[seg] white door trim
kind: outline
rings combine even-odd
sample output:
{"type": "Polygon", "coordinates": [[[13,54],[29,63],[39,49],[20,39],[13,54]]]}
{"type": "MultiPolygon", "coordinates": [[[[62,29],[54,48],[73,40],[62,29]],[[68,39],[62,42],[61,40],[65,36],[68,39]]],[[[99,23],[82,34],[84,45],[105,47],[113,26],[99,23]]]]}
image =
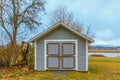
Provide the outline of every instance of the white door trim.
{"type": "Polygon", "coordinates": [[[76,39],[52,39],[54,40],[49,39],[48,40],[44,40],[44,70],[47,70],[47,59],[46,61],[47,57],[46,59],[47,55],[47,51],[46,53],[47,49],[46,50],[47,44],[46,46],[47,42],[54,42],[55,41],[60,42],[67,41],[71,41],[75,42],[76,46],[75,47],[75,70],[78,71],[78,40],[76,39]]]}

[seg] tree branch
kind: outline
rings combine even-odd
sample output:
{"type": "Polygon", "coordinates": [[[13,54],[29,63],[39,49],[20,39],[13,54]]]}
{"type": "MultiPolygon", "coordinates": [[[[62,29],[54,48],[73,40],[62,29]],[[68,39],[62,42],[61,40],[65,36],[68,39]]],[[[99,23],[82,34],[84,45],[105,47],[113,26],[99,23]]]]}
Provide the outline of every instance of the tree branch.
{"type": "Polygon", "coordinates": [[[3,28],[8,35],[11,41],[12,41],[12,37],[9,32],[6,28],[4,23],[2,11],[2,7],[1,9],[1,15],[0,13],[1,17],[0,15],[1,23],[1,27],[3,27],[3,28]]]}
{"type": "Polygon", "coordinates": [[[4,22],[2,17],[1,16],[2,24],[3,25],[1,25],[5,31],[8,35],[11,41],[12,41],[12,37],[9,32],[4,25],[4,22]]]}
{"type": "MultiPolygon", "coordinates": [[[[33,7],[31,6],[39,5],[43,5],[43,3],[41,2],[36,2],[36,4],[34,0],[31,4],[30,6],[29,4],[28,8],[27,6],[23,12],[24,15],[27,11],[28,13],[29,8],[33,7]]],[[[42,8],[44,9],[43,6],[42,8]]]]}

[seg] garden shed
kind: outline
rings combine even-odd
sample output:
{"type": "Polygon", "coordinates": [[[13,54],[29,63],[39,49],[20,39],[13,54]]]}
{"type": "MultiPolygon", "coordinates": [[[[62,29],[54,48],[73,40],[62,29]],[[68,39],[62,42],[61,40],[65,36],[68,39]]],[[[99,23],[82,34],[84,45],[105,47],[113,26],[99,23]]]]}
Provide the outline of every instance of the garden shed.
{"type": "Polygon", "coordinates": [[[49,28],[43,32],[29,40],[28,42],[32,42],[34,43],[35,61],[35,70],[41,71],[52,70],[73,70],[77,71],[86,72],[88,71],[88,45],[94,41],[90,38],[78,32],[67,25],[61,22],[60,22],[49,28]]]}

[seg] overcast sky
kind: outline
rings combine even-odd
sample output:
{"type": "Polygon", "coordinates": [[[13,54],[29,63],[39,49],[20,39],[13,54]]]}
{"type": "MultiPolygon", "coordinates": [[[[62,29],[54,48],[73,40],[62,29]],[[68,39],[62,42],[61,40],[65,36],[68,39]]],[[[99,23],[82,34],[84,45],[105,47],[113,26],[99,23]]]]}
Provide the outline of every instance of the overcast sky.
{"type": "Polygon", "coordinates": [[[95,36],[94,41],[95,39],[95,43],[93,44],[100,45],[107,45],[120,46],[120,0],[47,0],[46,9],[46,10],[48,14],[51,10],[55,10],[54,9],[57,5],[61,4],[65,5],[68,9],[69,10],[73,12],[75,16],[75,19],[77,19],[81,22],[84,22],[84,25],[89,25],[91,26],[91,30],[94,34],[95,36]]]}

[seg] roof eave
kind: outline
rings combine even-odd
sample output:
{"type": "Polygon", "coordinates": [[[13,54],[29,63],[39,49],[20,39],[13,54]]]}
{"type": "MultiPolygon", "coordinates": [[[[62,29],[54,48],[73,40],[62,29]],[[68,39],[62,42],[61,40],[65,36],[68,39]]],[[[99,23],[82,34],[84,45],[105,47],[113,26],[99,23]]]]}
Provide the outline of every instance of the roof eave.
{"type": "Polygon", "coordinates": [[[41,33],[29,40],[26,42],[36,42],[34,41],[44,36],[45,35],[58,27],[60,27],[58,26],[62,24],[55,24],[54,26],[49,28],[43,32],[41,33]]]}

